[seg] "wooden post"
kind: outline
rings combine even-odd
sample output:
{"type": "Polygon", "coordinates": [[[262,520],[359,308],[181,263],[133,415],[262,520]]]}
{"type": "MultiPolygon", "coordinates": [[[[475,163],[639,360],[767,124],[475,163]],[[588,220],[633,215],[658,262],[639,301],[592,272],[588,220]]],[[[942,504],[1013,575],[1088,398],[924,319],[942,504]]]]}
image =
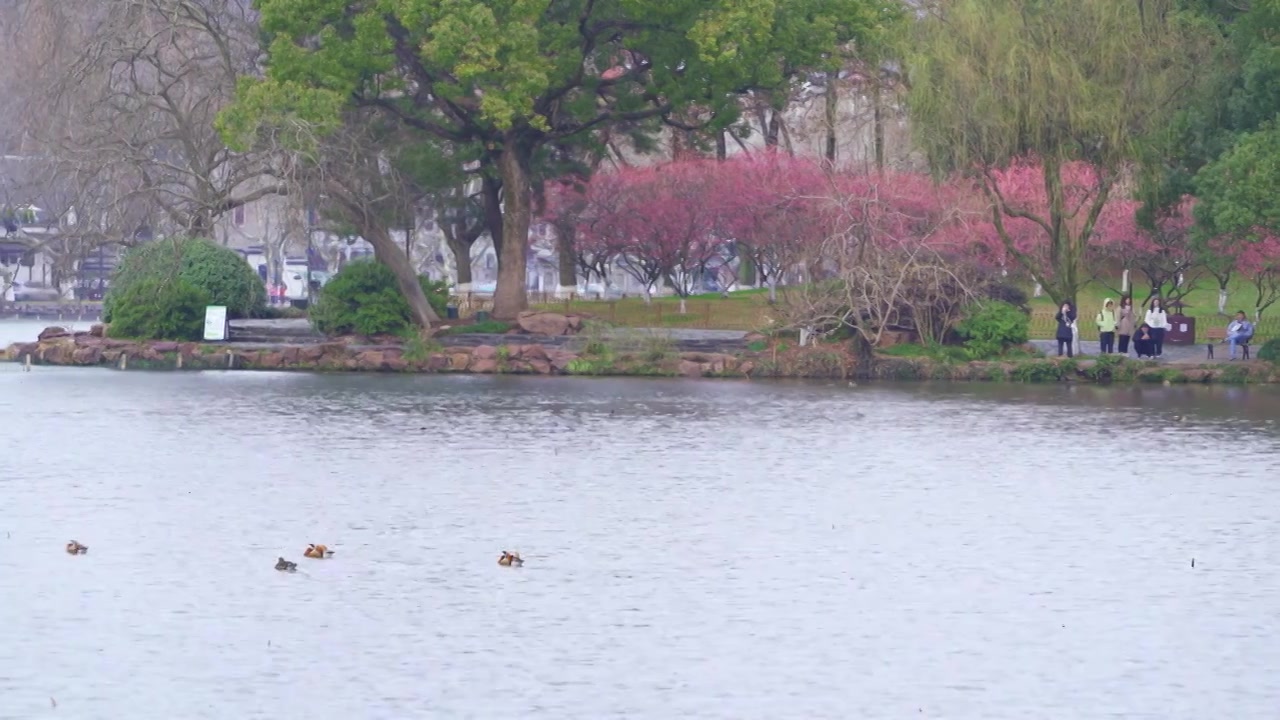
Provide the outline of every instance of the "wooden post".
{"type": "Polygon", "coordinates": [[[120,357],[118,369],[122,370],[127,370],[127,354],[122,353],[120,357]]]}

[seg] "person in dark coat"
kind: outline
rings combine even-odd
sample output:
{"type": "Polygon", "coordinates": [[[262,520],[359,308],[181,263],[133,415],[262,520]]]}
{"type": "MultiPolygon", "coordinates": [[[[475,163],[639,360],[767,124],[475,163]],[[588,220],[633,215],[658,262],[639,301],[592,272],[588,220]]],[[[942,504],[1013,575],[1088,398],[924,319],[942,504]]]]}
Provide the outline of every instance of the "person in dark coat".
{"type": "Polygon", "coordinates": [[[1073,357],[1074,329],[1077,313],[1070,302],[1064,302],[1055,317],[1057,324],[1056,338],[1058,343],[1058,356],[1063,356],[1065,347],[1067,357],[1073,357]]]}
{"type": "Polygon", "coordinates": [[[1140,360],[1142,357],[1153,358],[1156,356],[1156,344],[1152,327],[1144,322],[1136,331],[1133,337],[1133,342],[1135,353],[1140,360]]]}

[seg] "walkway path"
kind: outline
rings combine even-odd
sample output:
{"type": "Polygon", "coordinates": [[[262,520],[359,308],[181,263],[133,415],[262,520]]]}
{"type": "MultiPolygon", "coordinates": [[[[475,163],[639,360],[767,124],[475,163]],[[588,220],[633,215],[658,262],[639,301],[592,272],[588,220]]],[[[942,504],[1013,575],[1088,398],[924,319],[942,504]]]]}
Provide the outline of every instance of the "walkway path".
{"type": "MultiPolygon", "coordinates": [[[[1225,345],[1216,345],[1215,350],[1215,359],[1207,360],[1205,343],[1197,343],[1189,345],[1172,345],[1165,343],[1163,355],[1157,361],[1176,364],[1195,364],[1225,362],[1229,357],[1229,348],[1225,345]]],[[[1057,344],[1055,340],[1031,340],[1030,344],[1041,350],[1048,356],[1057,356],[1057,344]]],[[[1082,341],[1084,352],[1076,356],[1096,358],[1100,349],[1096,341],[1082,341]]],[[[1136,359],[1131,347],[1127,356],[1131,359],[1136,359]]],[[[1251,347],[1251,351],[1256,352],[1258,346],[1251,347]]]]}

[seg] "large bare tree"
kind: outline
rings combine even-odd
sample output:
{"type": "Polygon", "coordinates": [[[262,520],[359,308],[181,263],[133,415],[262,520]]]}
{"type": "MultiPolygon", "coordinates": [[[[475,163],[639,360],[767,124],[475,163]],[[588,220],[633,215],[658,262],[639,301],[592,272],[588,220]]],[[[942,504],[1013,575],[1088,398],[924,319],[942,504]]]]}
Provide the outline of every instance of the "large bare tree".
{"type": "Polygon", "coordinates": [[[75,4],[50,0],[22,0],[12,12],[20,12],[21,33],[11,33],[12,66],[7,91],[23,109],[20,133],[24,150],[43,159],[43,184],[58,187],[69,198],[63,213],[74,209],[76,224],[66,232],[92,234],[127,243],[140,229],[162,234],[211,235],[216,219],[240,206],[284,190],[273,178],[276,171],[270,152],[235,153],[227,149],[212,124],[218,112],[231,100],[238,76],[257,74],[259,55],[257,22],[249,0],[81,0],[75,4]]]}

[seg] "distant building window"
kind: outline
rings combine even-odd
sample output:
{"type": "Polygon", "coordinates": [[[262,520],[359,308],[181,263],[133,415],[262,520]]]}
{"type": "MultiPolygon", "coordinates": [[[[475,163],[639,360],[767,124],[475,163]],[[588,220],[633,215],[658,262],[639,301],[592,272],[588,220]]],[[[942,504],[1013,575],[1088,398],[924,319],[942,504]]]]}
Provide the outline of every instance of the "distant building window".
{"type": "Polygon", "coordinates": [[[237,226],[241,226],[245,224],[245,209],[243,205],[236,207],[233,211],[233,223],[237,226]]]}

